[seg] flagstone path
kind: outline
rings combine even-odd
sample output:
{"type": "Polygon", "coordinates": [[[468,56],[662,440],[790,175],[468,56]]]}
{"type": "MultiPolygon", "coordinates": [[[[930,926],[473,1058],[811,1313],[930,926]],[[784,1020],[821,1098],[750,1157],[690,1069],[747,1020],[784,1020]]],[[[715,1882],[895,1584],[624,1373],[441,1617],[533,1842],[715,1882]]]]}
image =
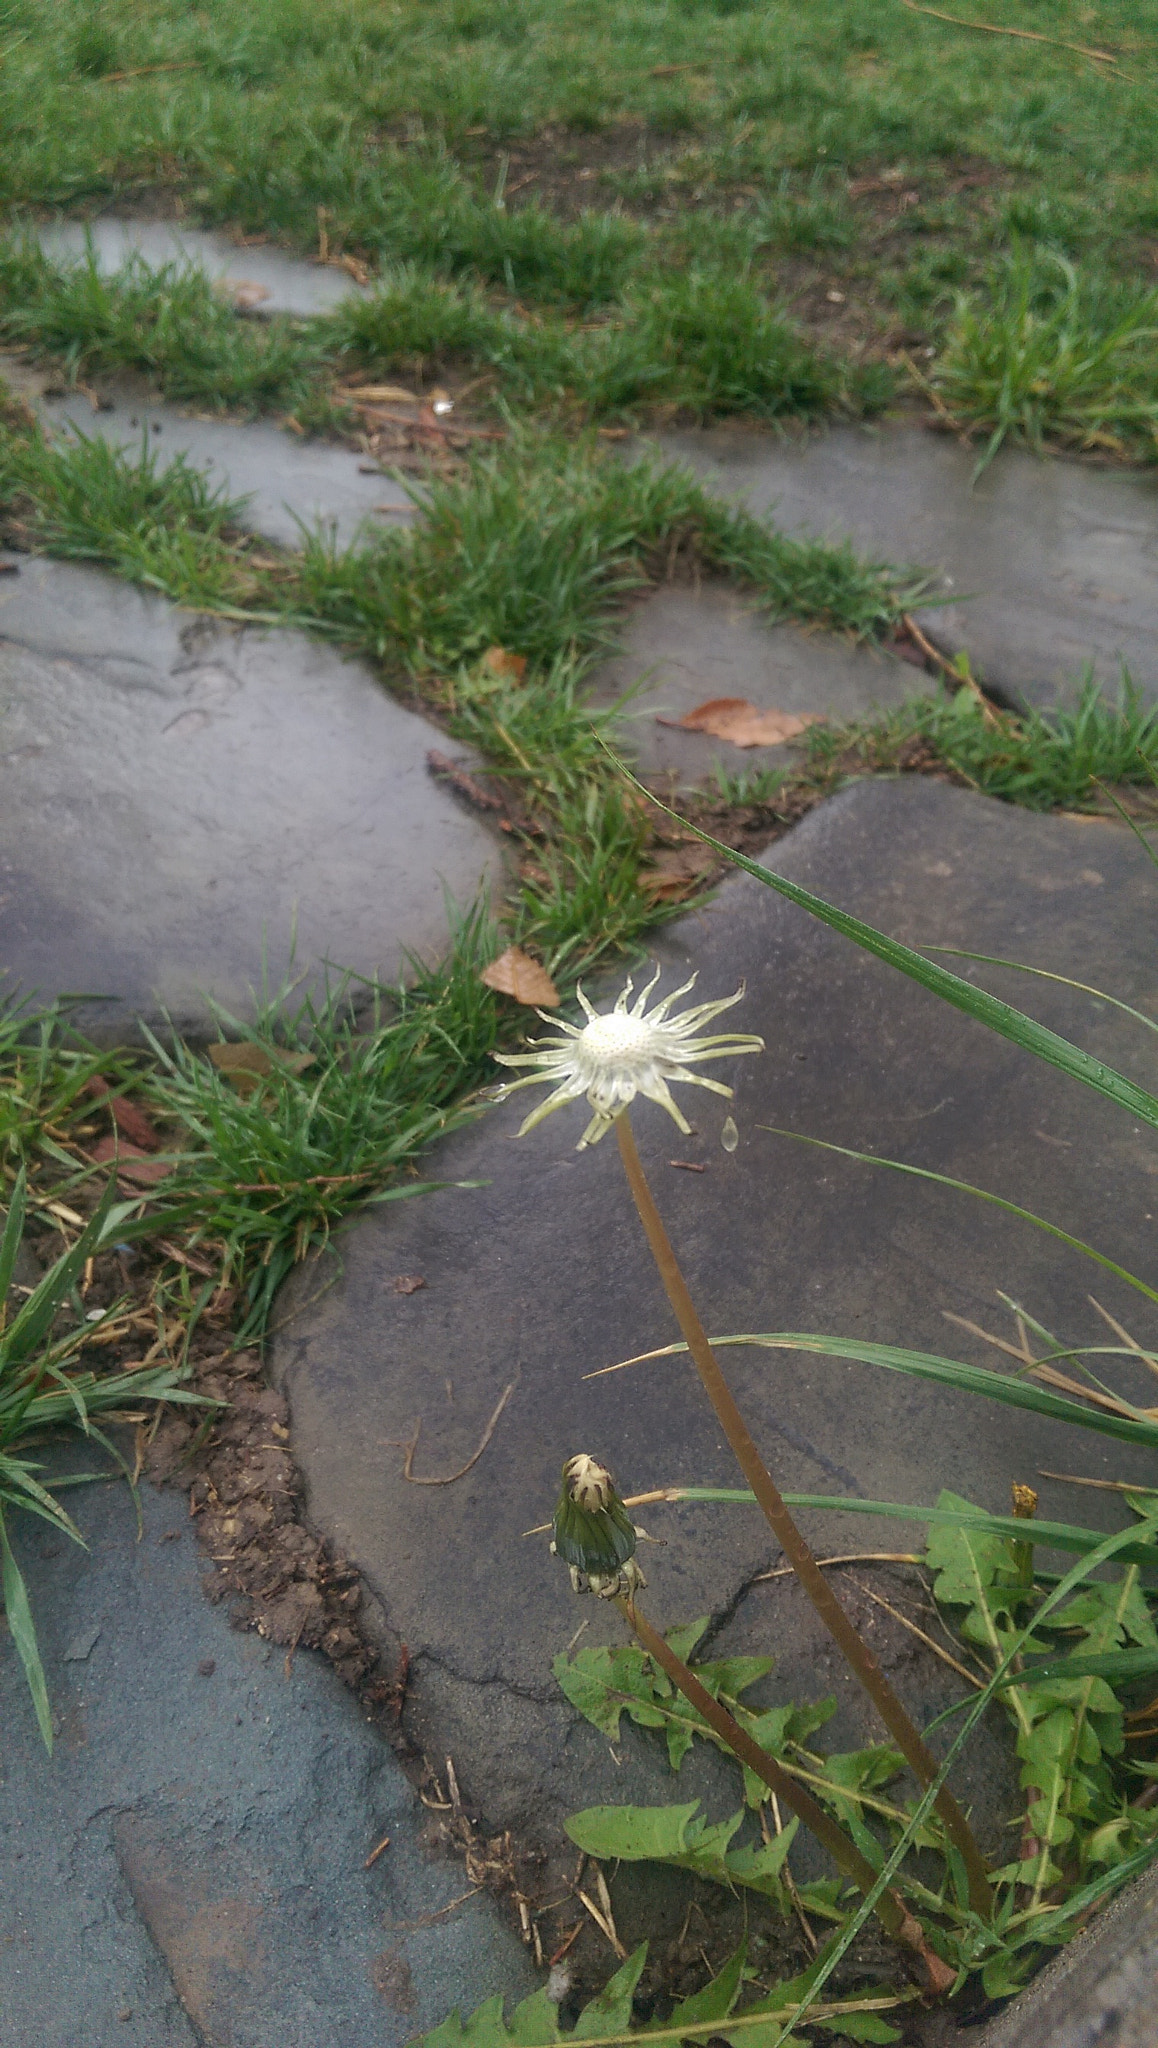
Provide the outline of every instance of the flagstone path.
{"type": "MultiPolygon", "coordinates": [[[[403,1781],[318,1664],[299,1657],[291,1677],[194,1598],[198,1569],[172,1498],[147,1501],[145,1545],[115,1536],[124,1498],[102,1489],[80,1501],[93,1553],[25,1547],[63,1717],[57,1764],[44,1763],[11,1653],[0,1646],[7,1812],[28,1872],[0,1921],[0,2048],[129,2042],[313,2048],[322,2031],[392,2045],[454,2003],[519,1983],[520,1959],[487,1916],[389,1935],[453,1895],[456,1873],[423,1873],[403,1781]],[[360,1874],[376,1826],[397,1830],[399,1855],[360,1874]]],[[[581,1447],[606,1453],[627,1488],[735,1477],[683,1365],[668,1363],[591,1384],[581,1374],[671,1335],[608,1144],[577,1158],[575,1117],[559,1116],[516,1145],[517,1102],[435,1150],[438,1177],[487,1183],[374,1213],[346,1232],[328,1293],[293,1289],[275,1351],[314,1522],[362,1566],[380,1639],[415,1656],[414,1733],[458,1764],[466,1795],[489,1822],[548,1839],[569,1807],[671,1792],[649,1744],[629,1733],[616,1758],[561,1702],[549,1664],[585,1621],[584,1644],[619,1630],[603,1609],[579,1608],[530,1526],[548,1514],[562,1458],[581,1447]],[[505,1386],[514,1388],[483,1457],[456,1483],[413,1488],[392,1443],[423,1421],[416,1474],[446,1479],[471,1455],[505,1386]],[[400,1272],[427,1277],[417,1294],[392,1291],[400,1272]]],[[[395,971],[403,948],[440,949],[443,881],[462,898],[502,872],[494,842],[424,774],[436,727],[393,702],[368,669],[302,637],[202,620],[87,568],[17,557],[0,587],[0,966],[43,995],[85,988],[106,1037],[166,1004],[185,1029],[205,1030],[204,989],[239,1004],[263,968],[282,971],[296,914],[299,967],[395,971]]],[[[1154,1161],[1130,1121],[900,982],[747,880],[656,947],[671,973],[700,968],[704,994],[749,980],[740,1024],[765,1032],[769,1052],[736,1068],[739,1152],[725,1155],[710,1098],[688,1140],[645,1106],[639,1136],[694,1287],[714,1328],[823,1328],[988,1358],[942,1311],[1000,1328],[1002,1287],[1071,1336],[1097,1329],[1088,1289],[1141,1328],[1133,1299],[1051,1243],[966,1200],[792,1146],[760,1127],[774,1124],[910,1159],[999,1189],[1132,1263],[1152,1244],[1154,1161]]],[[[780,440],[728,430],[664,436],[661,447],[785,522],[944,572],[956,602],[927,620],[1006,694],[1048,702],[1091,662],[1112,683],[1122,657],[1148,693],[1156,688],[1151,481],[1005,451],[971,495],[967,451],[906,427],[780,440]]],[[[925,781],[856,787],[812,815],[771,856],[787,871],[902,936],[1028,958],[1155,1008],[1153,884],[1139,847],[1117,825],[1032,817],[925,781]]],[[[785,1482],[801,1490],[928,1499],[945,1483],[1001,1508],[1010,1482],[1049,1469],[1134,1473],[1128,1453],[849,1364],[733,1353],[733,1375],[785,1482]]],[[[716,757],[731,769],[767,763],[769,750],[702,749],[655,722],[714,694],[845,717],[924,685],[885,656],[755,620],[733,591],[666,589],[629,615],[626,653],[598,682],[605,698],[654,668],[632,705],[641,757],[685,774],[716,757]]],[[[270,425],[197,420],[124,383],[108,412],[44,396],[35,372],[7,363],[48,417],[188,455],[253,498],[254,528],[280,540],[320,517],[348,536],[374,505],[405,501],[347,451],[304,445],[270,425]]],[[[752,1516],[658,1507],[648,1515],[653,1611],[665,1623],[711,1612],[720,1648],[777,1649],[776,1696],[841,1690],[841,1676],[784,1582],[757,1583],[771,1553],[752,1516]]],[[[264,310],[312,311],[355,285],[338,273],[180,229],[183,245],[235,280],[268,284],[264,310]]],[[[1038,1015],[1141,1075],[1145,1049],[1094,999],[1046,985],[1013,985],[1038,1015]]],[[[949,1695],[881,1624],[881,1654],[931,1711],[949,1695]]],[[[94,230],[104,261],[135,240],[154,262],[172,247],[167,225],[94,230]]],[[[1114,1509],[1045,1481],[1043,1508],[1093,1519],[1114,1509]]],[[[836,1519],[812,1525],[838,1548],[874,1547],[873,1526],[836,1519]]],[[[722,1797],[713,1760],[688,1759],[680,1795],[722,1797]]],[[[991,1832],[1006,1789],[996,1744],[981,1752],[991,1832]]],[[[872,1739],[858,1704],[843,1695],[836,1739],[872,1739]]],[[[625,1933],[642,1911],[640,1882],[616,1893],[625,1933]]]]}

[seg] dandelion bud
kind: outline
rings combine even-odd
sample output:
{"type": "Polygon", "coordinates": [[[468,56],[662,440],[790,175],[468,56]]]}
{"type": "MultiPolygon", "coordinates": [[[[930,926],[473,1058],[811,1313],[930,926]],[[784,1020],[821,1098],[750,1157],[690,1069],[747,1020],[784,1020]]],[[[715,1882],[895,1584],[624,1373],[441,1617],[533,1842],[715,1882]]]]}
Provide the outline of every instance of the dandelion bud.
{"type": "Polygon", "coordinates": [[[631,1586],[618,1584],[636,1549],[636,1532],[606,1466],[588,1454],[578,1454],[563,1466],[563,1484],[554,1515],[552,1552],[570,1567],[575,1590],[583,1590],[576,1580],[590,1581],[592,1589],[609,1598],[631,1586]],[[604,1593],[604,1581],[611,1588],[604,1593]]]}

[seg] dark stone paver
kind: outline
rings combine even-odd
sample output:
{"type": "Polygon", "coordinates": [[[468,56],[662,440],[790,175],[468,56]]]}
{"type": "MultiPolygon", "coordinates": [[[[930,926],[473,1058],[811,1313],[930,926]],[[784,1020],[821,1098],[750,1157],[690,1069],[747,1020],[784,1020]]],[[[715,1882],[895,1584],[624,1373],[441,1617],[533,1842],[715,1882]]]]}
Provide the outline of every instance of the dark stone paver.
{"type": "Polygon", "coordinates": [[[923,623],[947,648],[968,648],[979,675],[1014,698],[1048,704],[1068,694],[1088,663],[1111,692],[1118,686],[1123,661],[1148,698],[1158,693],[1158,607],[1155,600],[1158,536],[1154,482],[1149,472],[1097,468],[1005,447],[976,486],[969,489],[977,452],[920,427],[887,424],[873,430],[845,426],[807,438],[778,438],[729,426],[664,434],[658,442],[664,453],[686,461],[723,495],[735,495],[785,528],[851,540],[862,554],[899,563],[921,564],[944,573],[946,591],[961,601],[929,613],[923,623]]]}
{"type": "Polygon", "coordinates": [[[56,260],[85,260],[89,247],[101,272],[116,272],[136,253],[153,269],[172,263],[202,267],[227,295],[238,285],[263,286],[268,296],[253,301],[246,310],[262,318],[280,312],[302,317],[326,313],[350,295],[361,296],[361,289],[350,273],[340,267],[305,261],[262,241],[245,245],[220,233],[179,222],[136,220],[107,215],[86,222],[67,218],[45,223],[37,232],[47,254],[56,260]]]}
{"type": "Polygon", "coordinates": [[[204,992],[244,1010],[266,964],[273,988],[288,969],[296,924],[296,970],[318,973],[323,963],[394,976],[409,948],[437,956],[446,946],[445,888],[465,903],[499,874],[499,854],[490,836],[426,772],[426,750],[447,744],[438,730],[394,700],[366,668],[301,635],[234,628],[183,611],[92,569],[26,558],[0,584],[0,963],[28,991],[47,997],[74,990],[111,999],[85,1018],[105,1039],[124,1031],[131,1015],[166,1008],[181,1028],[205,1029],[204,992]]]}
{"type": "Polygon", "coordinates": [[[852,722],[938,688],[932,679],[882,649],[829,633],[807,632],[792,623],[771,624],[760,617],[748,596],[724,582],[709,582],[697,588],[663,587],[627,615],[621,653],[600,668],[591,701],[604,706],[631,692],[617,729],[643,774],[673,773],[682,781],[701,781],[717,764],[729,774],[788,762],[787,747],[745,749],[706,734],[676,730],[671,724],[705,701],[717,697],[742,698],[762,709],[823,715],[836,722],[852,722]]]}
{"type": "Polygon", "coordinates": [[[143,1492],[144,1536],[139,1545],[129,1492],[120,1484],[77,1489],[67,1499],[91,1547],[87,1552],[25,1517],[16,1522],[18,1548],[37,1614],[57,1730],[54,1758],[44,1752],[12,1644],[0,1625],[0,2048],[314,2048],[331,2038],[366,2048],[398,2048],[417,2030],[496,1991],[534,1988],[521,1946],[484,1895],[433,1919],[471,1887],[460,1865],[430,1858],[421,1845],[424,1812],[391,1752],[363,1721],[353,1698],[318,1657],[299,1652],[287,1677],[284,1652],[231,1629],[225,1614],[200,1598],[201,1561],[182,1494],[143,1492]],[[364,1860],[386,1834],[391,1844],[367,1872],[364,1860]]]}
{"type": "MultiPolygon", "coordinates": [[[[382,1639],[407,1641],[416,1667],[415,1728],[434,1754],[455,1753],[468,1795],[490,1820],[551,1841],[566,1810],[600,1800],[664,1797],[670,1785],[644,1740],[627,1735],[618,1757],[560,1701],[549,1664],[585,1621],[585,1643],[620,1634],[619,1618],[571,1596],[562,1570],[523,1532],[549,1515],[562,1459],[581,1447],[606,1455],[630,1492],[676,1483],[736,1484],[734,1467],[685,1363],[664,1362],[591,1383],[584,1373],[669,1339],[673,1324],[643,1249],[612,1140],[577,1156],[581,1110],[558,1115],[515,1144],[521,1096],[431,1154],[431,1175],[484,1186],[449,1190],[356,1221],[323,1276],[306,1271],[286,1302],[274,1350],[314,1524],[363,1568],[382,1639]],[[515,1386],[488,1450],[465,1478],[444,1486],[408,1486],[398,1446],[423,1422],[414,1470],[429,1477],[454,1473],[475,1448],[503,1387],[515,1386]],[[427,1288],[406,1297],[391,1290],[395,1274],[423,1273],[427,1288]]],[[[748,980],[748,999],[729,1021],[765,1034],[768,1052],[736,1064],[738,1151],[730,1158],[718,1145],[725,1105],[684,1093],[699,1133],[687,1139],[647,1103],[636,1117],[642,1147],[709,1330],[820,1329],[996,1361],[993,1353],[944,1321],[947,1309],[1001,1329],[1003,1288],[1071,1339],[1100,1331],[1088,1291],[1143,1330],[1136,1298],[1050,1240],[968,1199],[790,1145],[759,1127],[774,1124],[906,1159],[1002,1192],[1142,1269],[1153,1237],[1153,1142],[1110,1106],[957,1015],[746,878],[725,888],[715,908],[669,931],[660,952],[675,974],[697,967],[705,996],[748,980]],[[671,1169],[679,1158],[705,1165],[703,1175],[671,1169]]],[[[861,784],[820,809],[773,851],[774,865],[900,936],[1025,958],[1155,1004],[1153,872],[1133,838],[1115,824],[1034,817],[928,781],[861,784]]],[[[1107,1498],[1036,1479],[1039,1469],[1142,1476],[1136,1456],[1103,1440],[856,1365],[803,1356],[730,1352],[729,1372],[784,1487],[926,1502],[945,1484],[1001,1510],[1015,1478],[1040,1485],[1043,1514],[1115,1517],[1107,1498]]],[[[706,1611],[727,1622],[719,1641],[778,1653],[777,1693],[811,1697],[843,1684],[826,1641],[783,1582],[752,1585],[771,1553],[761,1522],[750,1511],[649,1507],[645,1522],[668,1547],[645,1552],[653,1614],[666,1625],[706,1611]]],[[[1145,1073],[1149,1047],[1090,997],[1028,981],[1014,988],[1045,1019],[1130,1070],[1145,1073]]],[[[897,1526],[809,1515],[806,1524],[832,1550],[898,1548],[897,1526]]],[[[859,1741],[874,1733],[850,1708],[835,1733],[859,1741]]]]}
{"type": "Polygon", "coordinates": [[[74,428],[89,438],[97,436],[137,458],[144,440],[160,468],[179,453],[209,474],[212,483],[247,501],[238,524],[286,547],[301,548],[303,535],[320,525],[346,545],[360,533],[398,525],[413,517],[413,502],[395,479],[382,473],[362,452],[319,439],[298,437],[270,419],[247,420],[197,413],[162,399],[144,378],[125,375],[102,381],[99,409],[83,391],[62,392],[58,378],[41,364],[0,351],[0,380],[34,407],[49,429],[74,428]]]}

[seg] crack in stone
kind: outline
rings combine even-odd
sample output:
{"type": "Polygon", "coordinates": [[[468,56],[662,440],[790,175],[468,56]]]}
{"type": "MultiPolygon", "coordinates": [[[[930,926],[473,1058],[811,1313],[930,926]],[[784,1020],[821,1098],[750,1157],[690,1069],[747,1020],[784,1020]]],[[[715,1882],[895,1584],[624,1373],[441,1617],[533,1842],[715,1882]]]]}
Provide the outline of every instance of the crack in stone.
{"type": "Polygon", "coordinates": [[[455,1682],[473,1688],[498,1688],[512,1697],[540,1707],[566,1704],[561,1692],[537,1691],[519,1684],[497,1672],[479,1674],[460,1669],[442,1652],[429,1648],[414,1653],[411,1669],[422,1664],[429,1665],[455,1682]]]}

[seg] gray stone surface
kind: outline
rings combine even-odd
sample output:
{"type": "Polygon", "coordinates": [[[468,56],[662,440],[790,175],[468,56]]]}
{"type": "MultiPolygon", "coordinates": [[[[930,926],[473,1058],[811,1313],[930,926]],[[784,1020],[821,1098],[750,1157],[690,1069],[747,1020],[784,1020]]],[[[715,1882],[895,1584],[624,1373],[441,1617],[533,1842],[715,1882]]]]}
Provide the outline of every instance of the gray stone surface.
{"type": "Polygon", "coordinates": [[[126,1487],[85,1487],[67,1496],[91,1548],[87,1552],[26,1517],[16,1519],[17,1545],[37,1616],[58,1737],[52,1760],[44,1752],[13,1646],[0,1622],[0,2048],[271,2048],[314,2048],[328,2040],[395,2048],[458,2003],[469,2009],[491,1991],[533,1989],[521,1945],[483,1895],[432,1919],[470,1887],[460,1865],[431,1859],[422,1847],[423,1810],[390,1751],[363,1721],[354,1700],[320,1658],[299,1652],[287,1677],[284,1652],[231,1629],[225,1614],[200,1598],[201,1563],[182,1494],[145,1492],[141,1543],[126,1487]],[[364,1860],[386,1834],[391,1844],[367,1872],[364,1860]]]}
{"type": "Polygon", "coordinates": [[[850,426],[806,438],[775,437],[734,427],[667,433],[658,442],[664,453],[685,460],[714,487],[792,530],[852,540],[861,554],[941,571],[961,601],[923,617],[926,627],[949,649],[968,648],[978,674],[1012,698],[1047,704],[1067,695],[1090,662],[1104,684],[1116,690],[1123,660],[1148,698],[1158,694],[1158,499],[1150,472],[1095,468],[1005,447],[972,491],[969,483],[977,452],[918,426],[887,425],[871,430],[850,426]]]}
{"type": "Polygon", "coordinates": [[[241,421],[220,416],[195,414],[160,398],[143,378],[124,376],[102,382],[99,409],[82,390],[61,394],[58,378],[43,366],[12,353],[0,352],[0,381],[35,406],[48,428],[75,428],[88,438],[99,437],[137,458],[144,441],[161,467],[180,453],[195,467],[208,471],[213,483],[246,500],[238,524],[282,545],[300,548],[303,533],[322,525],[346,545],[364,528],[369,532],[413,517],[413,502],[401,485],[357,451],[318,439],[297,437],[270,419],[241,421]]]}
{"type": "Polygon", "coordinates": [[[262,317],[281,312],[303,317],[327,312],[345,298],[363,291],[345,269],[298,259],[265,242],[245,244],[217,232],[202,230],[181,222],[146,221],[104,216],[88,221],[60,219],[42,224],[37,233],[46,254],[57,260],[84,260],[90,245],[98,267],[105,272],[117,271],[135,253],[154,269],[175,262],[200,266],[227,292],[238,285],[251,284],[263,287],[269,295],[247,308],[262,317]]]}
{"type": "MultiPolygon", "coordinates": [[[[734,1466],[685,1362],[670,1360],[591,1382],[585,1373],[668,1340],[674,1329],[628,1200],[613,1140],[576,1155],[580,1109],[555,1116],[518,1144],[519,1096],[433,1151],[429,1171],[442,1180],[483,1182],[362,1218],[345,1233],[324,1277],[304,1272],[284,1305],[274,1352],[314,1522],[363,1568],[384,1640],[406,1639],[415,1661],[415,1728],[435,1753],[454,1752],[470,1797],[490,1819],[552,1840],[565,1811],[600,1800],[664,1797],[668,1782],[646,1740],[628,1734],[617,1756],[559,1700],[549,1666],[584,1621],[586,1643],[620,1632],[618,1617],[573,1601],[564,1574],[524,1532],[549,1516],[563,1459],[581,1448],[607,1456],[626,1492],[679,1483],[736,1484],[734,1466]],[[515,1389],[483,1458],[454,1485],[408,1486],[397,1444],[423,1422],[415,1471],[451,1475],[474,1450],[503,1387],[515,1389]],[[396,1273],[423,1273],[427,1288],[405,1297],[390,1289],[396,1273]]],[[[767,1054],[712,1070],[735,1083],[739,1149],[730,1158],[718,1144],[725,1105],[686,1092],[692,1139],[645,1103],[635,1122],[703,1319],[713,1331],[821,1329],[1000,1362],[943,1318],[948,1309],[1002,1331],[1002,1288],[1070,1339],[1099,1340],[1088,1291],[1153,1338],[1136,1298],[1050,1239],[966,1198],[793,1145],[760,1127],[775,1124],[927,1166],[1001,1192],[1145,1271],[1158,1189],[1152,1140],[1104,1102],[952,1012],[749,879],[737,880],[708,911],[669,930],[659,952],[675,976],[696,967],[704,996],[748,983],[747,1000],[729,1021],[766,1035],[767,1054]]],[[[917,779],[861,784],[816,811],[770,854],[774,866],[908,940],[962,944],[1069,972],[1154,1008],[1153,875],[1138,843],[1117,824],[1037,817],[917,779]]],[[[1114,1497],[1036,1479],[1039,1468],[1141,1477],[1138,1456],[1102,1439],[847,1362],[731,1351],[727,1361],[737,1392],[785,1488],[925,1502],[947,1484],[1000,1511],[1014,1479],[1040,1485],[1043,1513],[1115,1521],[1114,1497]]],[[[654,1506],[644,1520],[668,1547],[645,1552],[653,1615],[665,1625],[710,1611],[724,1646],[776,1651],[775,1697],[841,1693],[837,1741],[874,1739],[812,1618],[785,1582],[751,1583],[769,1563],[769,1541],[754,1511],[654,1506]]],[[[1149,1050],[1104,1004],[1049,984],[1016,984],[1036,1014],[1131,1071],[1148,1072],[1149,1050]]],[[[897,1527],[811,1513],[805,1524],[831,1550],[897,1549],[897,1527]]],[[[994,1752],[981,1752],[973,1793],[1000,1779],[994,1752]]],[[[898,1651],[901,1688],[929,1686],[898,1651]]]]}
{"type": "Polygon", "coordinates": [[[1047,1966],[1038,1979],[976,2038],[976,2048],[1153,2048],[1158,2036],[1158,1875],[1151,1871],[1122,1893],[1047,1966]]]}
{"type": "Polygon", "coordinates": [[[617,728],[622,742],[644,774],[670,772],[686,783],[703,780],[717,765],[728,774],[789,763],[788,746],[743,748],[705,734],[675,730],[671,724],[708,699],[729,696],[748,700],[761,709],[820,714],[838,722],[853,721],[938,688],[931,678],[882,650],[828,633],[807,633],[791,623],[772,625],[760,617],[749,598],[727,583],[711,582],[699,587],[663,587],[631,611],[627,619],[622,653],[601,667],[591,697],[601,707],[631,691],[617,728]]]}
{"type": "Polygon", "coordinates": [[[288,968],[296,923],[296,968],[316,974],[323,963],[395,976],[409,947],[436,956],[446,946],[445,888],[465,902],[499,873],[498,849],[477,821],[429,779],[425,751],[446,742],[438,730],[394,700],[367,668],[297,634],[237,628],[188,614],[94,570],[27,557],[0,585],[0,965],[30,993],[82,992],[110,999],[85,1019],[106,1038],[123,1031],[131,1014],[167,1009],[182,1029],[205,1027],[204,992],[243,1010],[262,978],[264,953],[273,987],[288,968]]]}

